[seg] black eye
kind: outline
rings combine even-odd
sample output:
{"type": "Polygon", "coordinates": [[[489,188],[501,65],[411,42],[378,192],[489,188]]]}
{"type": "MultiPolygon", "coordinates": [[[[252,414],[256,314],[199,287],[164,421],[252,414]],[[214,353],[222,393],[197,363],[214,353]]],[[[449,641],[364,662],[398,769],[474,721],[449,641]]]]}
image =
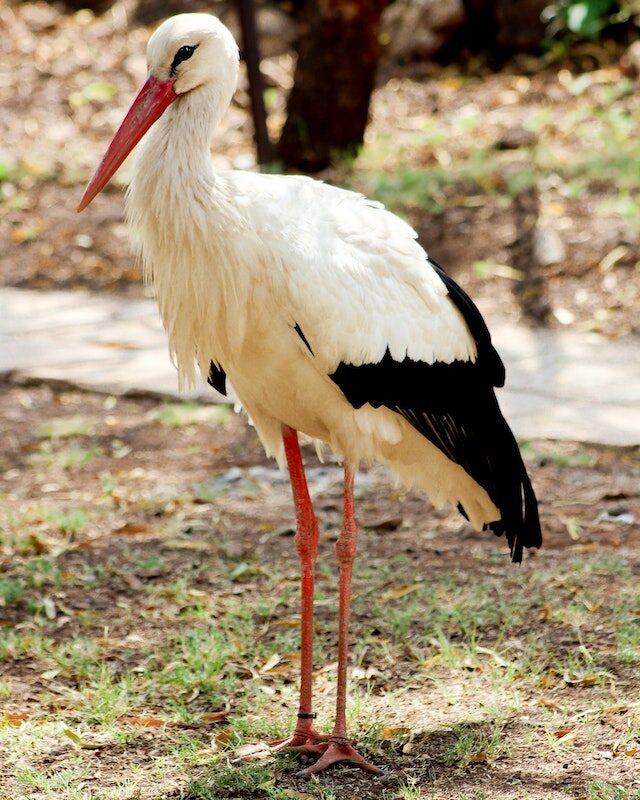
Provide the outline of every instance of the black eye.
{"type": "Polygon", "coordinates": [[[170,76],[174,77],[178,65],[182,62],[190,58],[193,54],[198,45],[190,46],[192,45],[186,45],[179,48],[175,55],[170,68],[170,76]]]}

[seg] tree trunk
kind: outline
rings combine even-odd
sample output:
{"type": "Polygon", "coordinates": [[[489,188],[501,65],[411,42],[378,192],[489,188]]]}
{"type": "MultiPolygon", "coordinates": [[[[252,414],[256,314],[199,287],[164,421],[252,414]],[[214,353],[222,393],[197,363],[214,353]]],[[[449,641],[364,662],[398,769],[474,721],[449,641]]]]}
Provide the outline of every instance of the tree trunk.
{"type": "Polygon", "coordinates": [[[546,26],[541,17],[544,10],[549,4],[549,0],[476,0],[464,0],[467,17],[464,33],[465,42],[471,50],[481,50],[497,46],[507,51],[535,50],[539,48],[544,38],[546,26]]]}
{"type": "Polygon", "coordinates": [[[544,324],[548,322],[551,310],[544,273],[536,256],[535,237],[539,214],[539,198],[537,189],[533,187],[524,190],[515,196],[513,200],[514,221],[517,233],[517,237],[511,246],[511,260],[513,267],[522,272],[522,279],[514,284],[514,293],[520,305],[524,317],[529,323],[544,324]]]}
{"type": "Polygon", "coordinates": [[[368,110],[379,54],[379,30],[381,13],[392,0],[307,0],[301,15],[299,39],[296,47],[298,57],[293,86],[287,103],[287,118],[278,147],[280,157],[285,165],[310,172],[317,171],[329,165],[332,151],[354,153],[362,143],[368,116],[368,110]]]}
{"type": "Polygon", "coordinates": [[[538,49],[541,45],[545,35],[546,24],[542,19],[542,13],[549,4],[548,0],[520,0],[516,3],[511,0],[496,0],[494,4],[497,26],[497,41],[499,45],[509,50],[517,51],[538,49]]]}

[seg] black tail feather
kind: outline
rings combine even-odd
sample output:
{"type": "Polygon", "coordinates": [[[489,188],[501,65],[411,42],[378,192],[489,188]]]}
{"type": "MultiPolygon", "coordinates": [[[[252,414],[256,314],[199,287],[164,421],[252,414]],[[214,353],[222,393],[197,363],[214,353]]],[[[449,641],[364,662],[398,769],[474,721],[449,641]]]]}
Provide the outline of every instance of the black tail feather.
{"type": "Polygon", "coordinates": [[[499,480],[488,492],[491,498],[501,512],[501,519],[486,526],[497,535],[505,535],[509,545],[512,561],[522,562],[523,548],[541,547],[542,539],[537,500],[515,439],[505,420],[502,419],[502,433],[504,440],[501,448],[500,463],[495,464],[499,480]]]}
{"type": "MultiPolygon", "coordinates": [[[[495,394],[491,390],[491,400],[486,394],[484,403],[476,405],[472,410],[460,407],[445,414],[394,408],[454,462],[460,464],[471,477],[484,489],[500,512],[501,519],[484,526],[498,535],[505,535],[514,563],[522,560],[523,548],[539,547],[542,541],[536,498],[516,441],[498,406],[495,394]]],[[[459,511],[468,519],[465,509],[458,504],[459,511]]]]}

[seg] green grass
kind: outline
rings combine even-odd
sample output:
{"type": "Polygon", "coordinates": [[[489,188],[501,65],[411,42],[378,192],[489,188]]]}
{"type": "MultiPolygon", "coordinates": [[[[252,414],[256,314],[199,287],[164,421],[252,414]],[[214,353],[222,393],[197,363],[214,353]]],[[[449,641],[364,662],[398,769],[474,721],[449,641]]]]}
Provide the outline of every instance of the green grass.
{"type": "Polygon", "coordinates": [[[55,440],[67,438],[86,436],[92,432],[92,425],[84,418],[80,416],[72,416],[74,417],[53,418],[40,423],[36,428],[36,436],[41,439],[48,439],[55,440]]]}
{"type": "Polygon", "coordinates": [[[354,164],[350,178],[357,187],[395,211],[411,216],[413,210],[439,214],[447,208],[470,203],[475,195],[489,194],[506,203],[515,195],[554,176],[558,197],[568,199],[580,197],[603,181],[612,186],[601,202],[603,213],[624,215],[633,231],[640,230],[640,118],[625,106],[625,99],[630,95],[633,84],[624,78],[615,84],[599,86],[584,99],[576,89],[577,100],[566,109],[532,108],[523,120],[523,127],[537,134],[537,143],[512,150],[496,150],[491,127],[480,124],[482,116],[476,109],[467,107],[454,116],[424,117],[421,125],[413,124],[411,130],[373,136],[354,164]]]}
{"type": "Polygon", "coordinates": [[[488,730],[480,730],[466,726],[461,726],[455,733],[456,737],[446,756],[446,760],[449,765],[453,765],[463,768],[475,763],[492,763],[501,757],[508,756],[509,750],[506,738],[498,726],[488,730]]]}
{"type": "Polygon", "coordinates": [[[103,514],[103,510],[97,508],[67,507],[60,505],[45,506],[38,503],[19,510],[7,509],[3,527],[0,531],[0,543],[10,547],[18,556],[28,556],[32,553],[46,552],[51,547],[46,538],[50,535],[62,534],[66,537],[72,537],[84,532],[91,522],[103,514]]]}
{"type": "Polygon", "coordinates": [[[0,577],[0,601],[3,606],[12,605],[16,604],[22,600],[25,594],[26,590],[24,582],[18,579],[4,578],[0,577]]]}
{"type": "Polygon", "coordinates": [[[55,449],[50,446],[31,454],[27,458],[27,462],[34,465],[40,465],[72,471],[79,470],[87,466],[103,453],[99,447],[83,447],[77,444],[73,444],[66,447],[55,449]]]}
{"type": "Polygon", "coordinates": [[[394,795],[394,800],[420,800],[425,796],[414,778],[410,778],[399,787],[397,791],[394,795]]]}
{"type": "MultiPolygon", "coordinates": [[[[492,577],[466,582],[448,573],[437,573],[406,596],[394,600],[388,582],[402,565],[378,566],[377,580],[390,599],[376,608],[364,594],[356,593],[355,607],[369,604],[370,622],[380,633],[357,643],[356,658],[379,660],[381,675],[409,643],[420,650],[428,667],[412,666],[387,696],[380,714],[373,682],[352,683],[348,721],[362,752],[374,760],[389,760],[389,747],[399,753],[413,739],[410,733],[395,738],[384,733],[385,718],[404,695],[403,682],[425,681],[423,691],[432,698],[444,697],[446,707],[466,713],[467,720],[455,725],[442,762],[452,769],[469,769],[511,759],[513,732],[509,720],[531,712],[530,691],[541,693],[537,682],[548,672],[558,687],[568,680],[573,692],[602,692],[601,711],[593,708],[593,699],[584,697],[594,721],[619,701],[610,694],[610,681],[596,639],[555,650],[538,631],[528,629],[532,609],[544,602],[552,607],[547,626],[579,632],[595,615],[606,610],[619,644],[622,662],[635,644],[633,574],[623,560],[612,556],[587,564],[581,559],[562,564],[557,571],[511,576],[504,598],[492,577]],[[610,593],[608,608],[598,606],[583,619],[579,612],[586,598],[593,602],[594,584],[606,572],[622,579],[610,593]],[[453,688],[462,682],[468,692],[492,693],[496,700],[476,708],[477,722],[469,720],[467,707],[453,688]],[[550,581],[557,586],[580,586],[573,594],[574,614],[561,591],[555,598],[547,591],[550,581]],[[520,639],[516,650],[508,636],[520,639]]],[[[164,761],[180,774],[199,773],[185,786],[185,798],[252,797],[274,800],[286,796],[277,781],[274,762],[225,764],[225,757],[240,745],[283,737],[293,722],[271,693],[262,692],[260,669],[272,654],[296,650],[297,630],[273,628],[267,644],[258,632],[280,615],[278,609],[291,601],[292,588],[276,591],[278,575],[260,577],[262,589],[250,604],[232,598],[206,603],[186,627],[174,622],[156,636],[114,646],[90,635],[57,642],[20,631],[0,638],[0,659],[35,659],[41,671],[56,670],[80,698],[58,716],[85,741],[105,736],[125,749],[134,750],[147,733],[123,722],[129,717],[150,716],[175,725],[195,726],[193,732],[172,727],[153,729],[153,737],[166,742],[164,761]],[[228,722],[221,740],[217,748],[210,749],[198,731],[202,713],[229,706],[228,722]]],[[[26,766],[14,774],[20,785],[69,800],[89,800],[81,790],[81,764],[56,772],[26,766]]],[[[553,732],[565,725],[566,709],[540,708],[544,732],[529,731],[536,748],[544,747],[551,757],[566,758],[574,746],[574,738],[558,738],[553,732]]],[[[147,594],[176,610],[189,599],[187,574],[176,576],[183,590],[147,594]]],[[[59,578],[46,559],[31,559],[31,573],[41,585],[55,586],[59,578]]],[[[388,793],[389,798],[404,800],[433,795],[406,780],[388,793]]],[[[619,794],[614,784],[594,783],[589,789],[593,798],[632,798],[632,794],[619,794]]],[[[287,688],[279,677],[264,684],[295,701],[296,668],[289,673],[295,684],[287,688]]],[[[629,725],[621,744],[634,748],[640,734],[640,725],[629,725]]],[[[135,797],[136,778],[122,784],[113,798],[135,797]]],[[[13,728],[9,745],[17,754],[22,728],[13,728]]],[[[139,567],[158,567],[158,555],[137,559],[139,567]]],[[[375,579],[365,571],[355,579],[370,587],[375,579]]],[[[581,726],[581,736],[588,734],[591,716],[581,726]]],[[[24,736],[35,727],[24,724],[24,736]]],[[[322,717],[331,714],[329,702],[322,717]]],[[[324,678],[334,686],[334,675],[324,678]]]]}
{"type": "Polygon", "coordinates": [[[164,427],[179,428],[202,424],[218,425],[227,423],[231,417],[233,411],[226,405],[205,405],[194,403],[184,403],[180,404],[166,404],[150,414],[150,419],[160,422],[164,427]]]}
{"type": "Polygon", "coordinates": [[[28,767],[18,768],[16,775],[19,783],[29,790],[35,789],[43,792],[45,797],[50,798],[59,797],[62,792],[72,800],[83,798],[84,793],[75,786],[88,775],[88,767],[78,763],[65,765],[62,769],[54,768],[40,771],[28,767]]]}
{"type": "Polygon", "coordinates": [[[113,723],[145,700],[144,686],[137,675],[116,676],[111,668],[100,664],[98,676],[89,682],[86,692],[87,701],[79,711],[79,718],[90,725],[107,726],[113,723]]]}
{"type": "Polygon", "coordinates": [[[587,793],[588,800],[640,800],[640,789],[632,789],[622,786],[600,781],[595,781],[589,785],[587,793]]]}
{"type": "MultiPolygon", "coordinates": [[[[33,800],[136,800],[139,796],[255,800],[299,800],[296,791],[318,800],[345,800],[340,769],[314,781],[296,783],[297,758],[291,755],[246,763],[238,759],[238,748],[285,737],[296,724],[299,578],[290,540],[262,537],[263,518],[270,529],[290,512],[288,488],[256,487],[241,496],[224,490],[202,506],[192,490],[195,480],[209,483],[205,471],[154,497],[155,477],[143,494],[118,463],[75,502],[55,494],[35,504],[21,498],[0,541],[1,553],[12,553],[8,571],[0,579],[0,619],[6,611],[12,627],[0,627],[1,698],[10,713],[0,712],[0,781],[11,787],[11,797],[33,796],[33,800]],[[143,536],[118,531],[119,519],[144,519],[143,536]],[[109,778],[95,778],[99,753],[109,757],[109,778]],[[47,759],[56,749],[67,748],[55,769],[47,759]],[[208,526],[209,504],[215,506],[216,526],[208,526]]],[[[452,788],[460,775],[490,776],[511,772],[525,748],[558,770],[581,754],[619,748],[610,765],[629,764],[640,744],[640,717],[629,682],[639,659],[637,560],[627,549],[544,554],[513,569],[498,549],[455,562],[430,554],[427,568],[416,568],[416,553],[387,546],[366,528],[354,576],[351,679],[347,715],[349,728],[362,753],[389,772],[379,800],[494,798],[484,783],[472,791],[452,788]],[[558,737],[565,726],[576,734],[558,737]]],[[[319,730],[330,731],[334,706],[338,575],[333,543],[322,536],[317,575],[315,682],[319,730]]],[[[555,469],[580,471],[589,479],[598,467],[597,450],[534,443],[524,455],[532,463],[546,459],[555,469]]],[[[617,797],[614,779],[588,789],[603,800],[617,797]]],[[[421,516],[413,516],[412,542],[431,532],[421,516]]],[[[378,504],[378,490],[373,488],[361,503],[378,504]]],[[[24,468],[39,471],[49,466],[39,461],[24,468]]],[[[50,440],[51,454],[68,447],[50,440]]]]}
{"type": "Polygon", "coordinates": [[[281,793],[278,798],[278,791],[275,787],[275,779],[273,767],[257,763],[236,765],[220,768],[210,777],[192,782],[186,790],[185,800],[220,800],[227,797],[233,797],[239,793],[244,793],[257,798],[261,797],[276,800],[286,796],[281,793]]]}

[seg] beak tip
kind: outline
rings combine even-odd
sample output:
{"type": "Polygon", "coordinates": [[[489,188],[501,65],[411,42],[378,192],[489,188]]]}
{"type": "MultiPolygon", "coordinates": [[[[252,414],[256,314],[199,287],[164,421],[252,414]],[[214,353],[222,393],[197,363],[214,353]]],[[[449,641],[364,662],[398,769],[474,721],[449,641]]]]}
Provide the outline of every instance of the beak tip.
{"type": "Polygon", "coordinates": [[[89,189],[93,187],[91,187],[91,181],[85,190],[76,208],[76,212],[79,213],[83,211],[90,204],[94,198],[96,193],[92,192],[90,194],[89,189]]]}

